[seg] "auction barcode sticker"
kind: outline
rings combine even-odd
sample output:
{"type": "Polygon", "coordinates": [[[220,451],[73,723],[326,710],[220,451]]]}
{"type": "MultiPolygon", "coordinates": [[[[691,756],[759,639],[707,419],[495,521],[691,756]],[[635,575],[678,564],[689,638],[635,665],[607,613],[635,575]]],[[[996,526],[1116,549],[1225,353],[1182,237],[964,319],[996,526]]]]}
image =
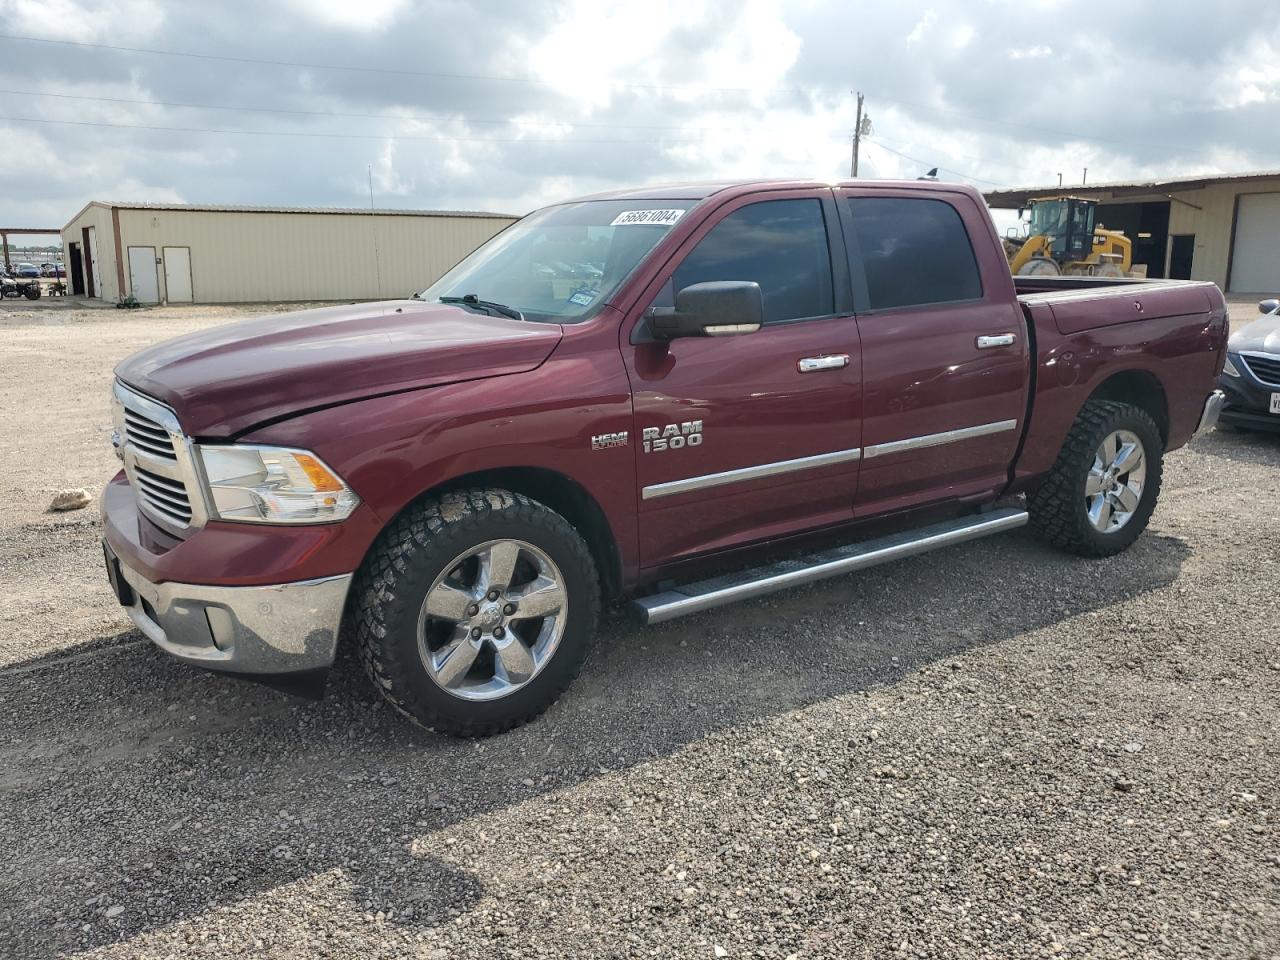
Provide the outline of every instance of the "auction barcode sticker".
{"type": "Polygon", "coordinates": [[[669,226],[673,225],[678,221],[685,211],[680,209],[661,209],[659,210],[639,210],[625,211],[617,215],[610,225],[614,226],[631,225],[654,225],[669,226]]]}

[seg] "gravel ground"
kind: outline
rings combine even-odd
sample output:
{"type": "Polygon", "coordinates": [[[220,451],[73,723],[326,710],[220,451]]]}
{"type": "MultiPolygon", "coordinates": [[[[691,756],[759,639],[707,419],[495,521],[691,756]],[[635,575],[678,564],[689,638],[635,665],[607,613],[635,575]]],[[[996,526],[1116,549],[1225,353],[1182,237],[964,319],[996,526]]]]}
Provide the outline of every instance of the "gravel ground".
{"type": "Polygon", "coordinates": [[[42,512],[57,487],[100,486],[113,468],[105,391],[112,363],[134,347],[244,311],[210,307],[135,312],[8,309],[0,306],[0,626],[0,955],[20,957],[737,957],[1280,957],[1280,653],[1279,438],[1216,432],[1169,457],[1162,501],[1147,534],[1124,556],[1096,562],[1061,556],[1018,532],[668,625],[641,629],[610,613],[582,677],[559,705],[531,726],[480,744],[442,739],[407,726],[377,700],[352,660],[340,662],[326,700],[310,703],[177,665],[143,642],[109,598],[100,568],[97,506],[66,516],[42,512]]]}

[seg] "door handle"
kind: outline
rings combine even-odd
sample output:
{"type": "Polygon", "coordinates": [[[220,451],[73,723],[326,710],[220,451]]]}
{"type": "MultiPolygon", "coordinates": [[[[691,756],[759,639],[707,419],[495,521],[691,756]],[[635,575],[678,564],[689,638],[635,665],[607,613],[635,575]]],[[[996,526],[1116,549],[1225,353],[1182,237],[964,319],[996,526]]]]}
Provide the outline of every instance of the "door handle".
{"type": "Polygon", "coordinates": [[[850,357],[846,354],[804,358],[798,361],[797,365],[800,373],[807,373],[845,368],[850,363],[850,357]]]}
{"type": "Polygon", "coordinates": [[[977,337],[976,344],[978,349],[984,349],[1007,346],[1013,345],[1016,341],[1016,335],[1012,333],[1005,333],[994,335],[981,335],[977,337]]]}

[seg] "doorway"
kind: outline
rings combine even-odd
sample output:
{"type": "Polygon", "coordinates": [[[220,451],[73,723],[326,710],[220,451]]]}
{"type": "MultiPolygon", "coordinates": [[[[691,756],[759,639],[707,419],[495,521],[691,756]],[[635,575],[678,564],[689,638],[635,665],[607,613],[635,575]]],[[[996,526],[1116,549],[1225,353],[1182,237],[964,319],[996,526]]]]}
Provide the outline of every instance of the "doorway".
{"type": "Polygon", "coordinates": [[[1195,238],[1194,234],[1171,235],[1169,270],[1169,278],[1187,280],[1191,279],[1193,262],[1195,238]]]}
{"type": "Polygon", "coordinates": [[[72,296],[85,296],[84,273],[81,257],[81,243],[68,243],[69,255],[67,259],[68,277],[70,284],[72,296]]]}
{"type": "Polygon", "coordinates": [[[85,295],[91,298],[97,297],[95,264],[96,258],[95,229],[91,226],[82,228],[83,244],[82,248],[85,278],[85,295]]]}

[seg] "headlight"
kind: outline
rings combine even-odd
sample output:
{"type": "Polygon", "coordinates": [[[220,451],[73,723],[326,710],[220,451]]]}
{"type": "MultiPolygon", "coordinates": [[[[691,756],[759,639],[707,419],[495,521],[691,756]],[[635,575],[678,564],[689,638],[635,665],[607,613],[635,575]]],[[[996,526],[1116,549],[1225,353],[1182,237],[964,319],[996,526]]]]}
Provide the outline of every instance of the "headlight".
{"type": "Polygon", "coordinates": [[[197,449],[203,466],[213,517],[229,521],[276,523],[321,523],[342,520],[349,516],[359,503],[359,499],[336,474],[314,455],[302,450],[262,446],[238,445],[219,446],[199,445],[197,449]]]}
{"type": "Polygon", "coordinates": [[[1226,375],[1237,378],[1241,376],[1229,357],[1229,356],[1225,359],[1223,371],[1226,375]]]}

